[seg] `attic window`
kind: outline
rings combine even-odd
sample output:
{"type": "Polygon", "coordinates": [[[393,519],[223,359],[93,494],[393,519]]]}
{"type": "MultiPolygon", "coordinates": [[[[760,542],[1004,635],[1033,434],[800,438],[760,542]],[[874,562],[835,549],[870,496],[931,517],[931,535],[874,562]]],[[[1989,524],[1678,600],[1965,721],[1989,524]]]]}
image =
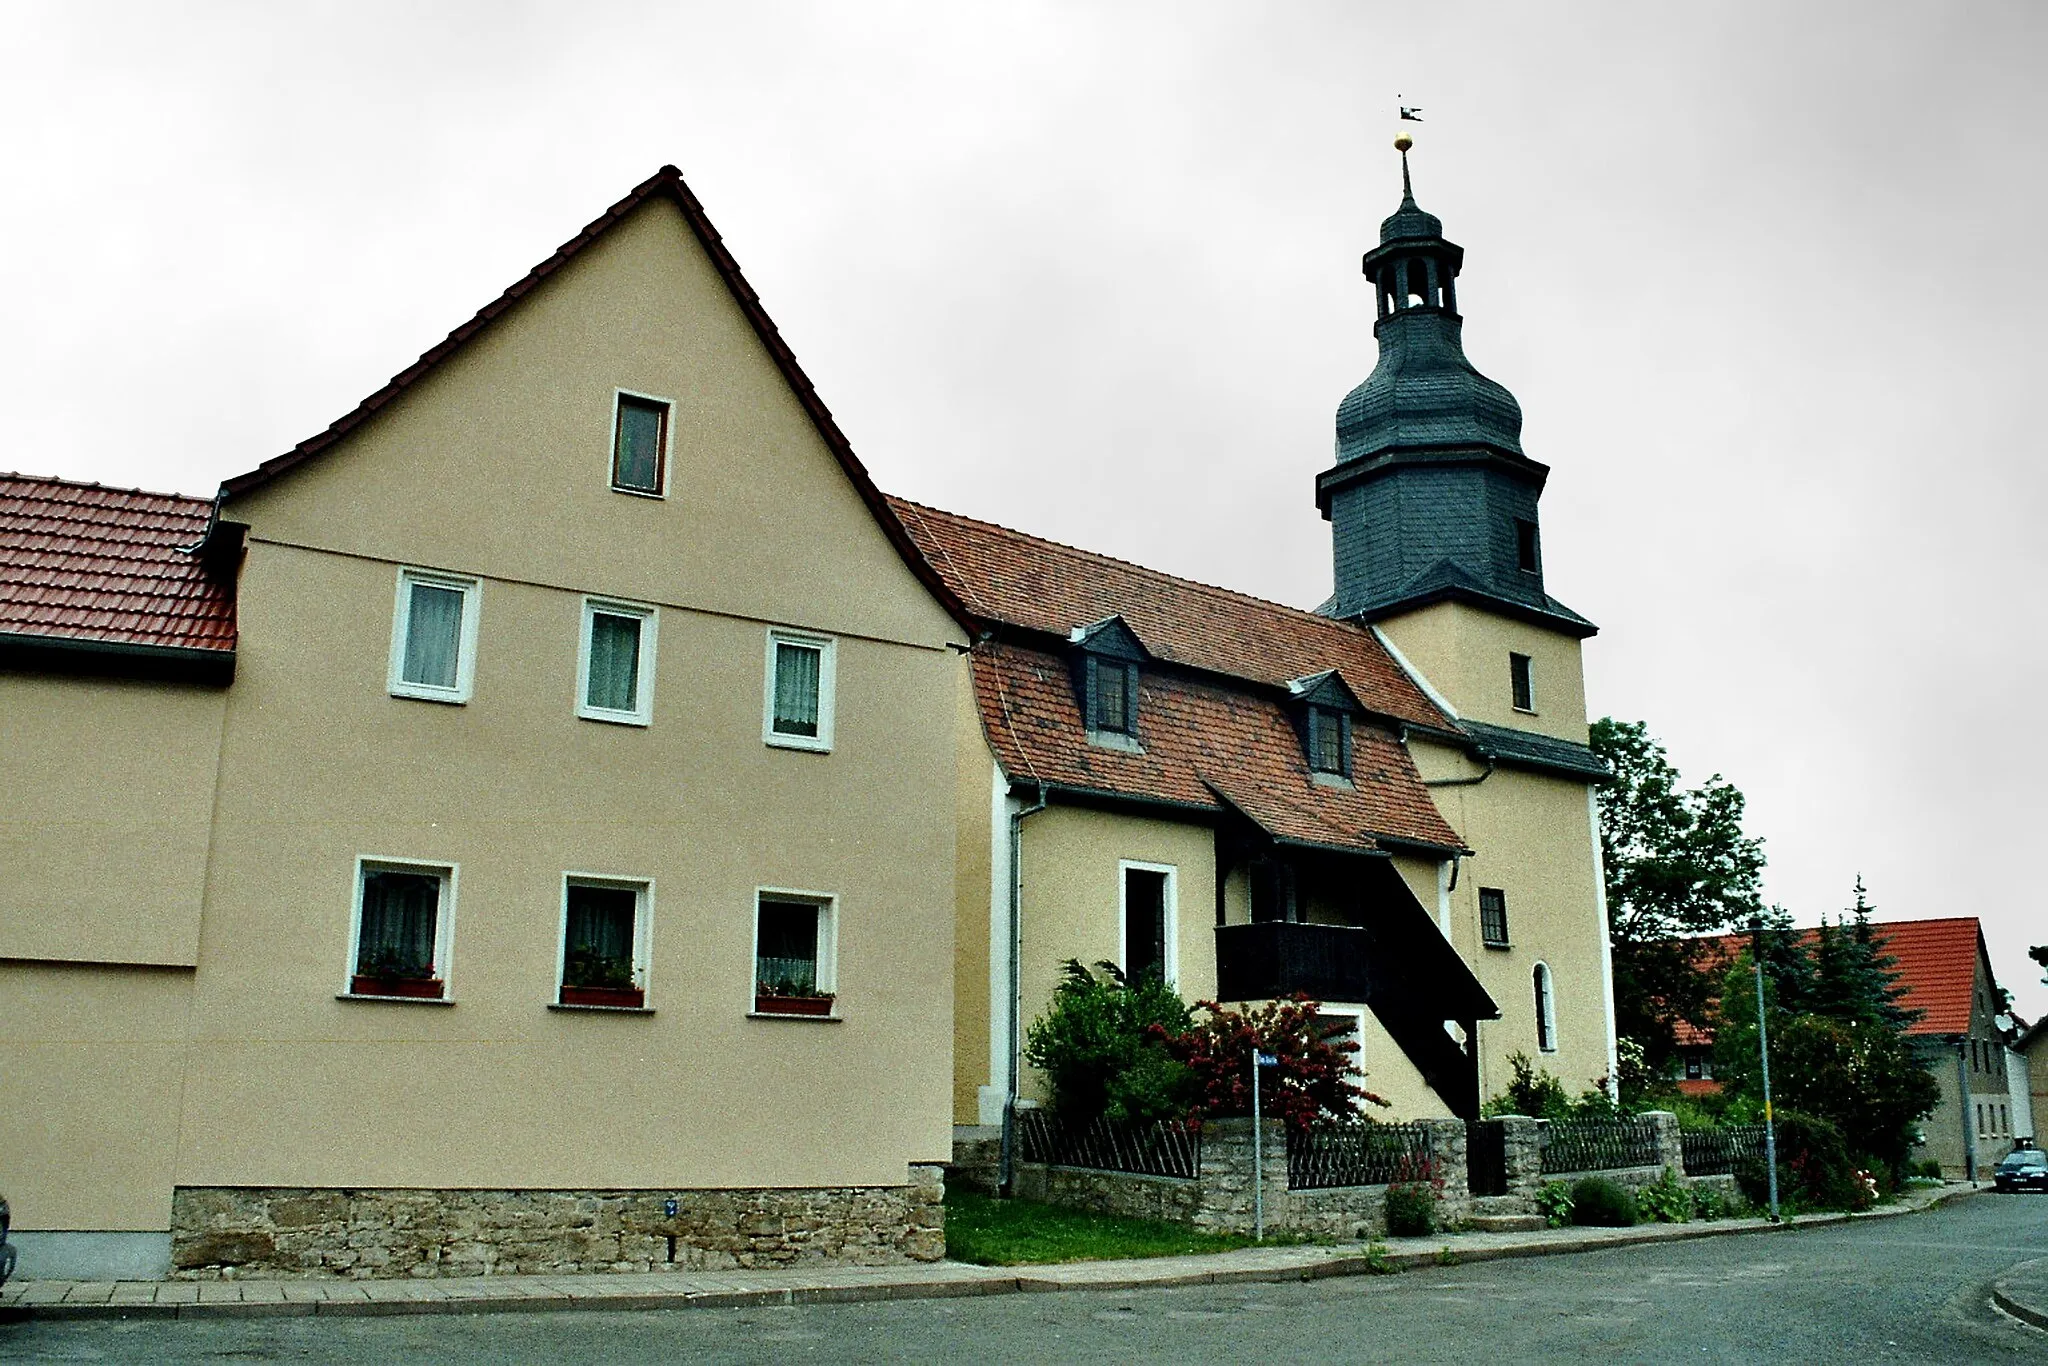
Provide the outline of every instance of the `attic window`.
{"type": "Polygon", "coordinates": [[[616,490],[659,497],[663,496],[670,403],[621,391],[616,396],[611,486],[616,490]]]}
{"type": "Polygon", "coordinates": [[[1135,663],[1090,654],[1087,658],[1088,727],[1090,731],[1111,735],[1136,736],[1138,669],[1135,663]]]}
{"type": "Polygon", "coordinates": [[[1314,772],[1349,777],[1351,753],[1350,716],[1341,710],[1312,705],[1307,712],[1307,743],[1309,768],[1314,772]]]}

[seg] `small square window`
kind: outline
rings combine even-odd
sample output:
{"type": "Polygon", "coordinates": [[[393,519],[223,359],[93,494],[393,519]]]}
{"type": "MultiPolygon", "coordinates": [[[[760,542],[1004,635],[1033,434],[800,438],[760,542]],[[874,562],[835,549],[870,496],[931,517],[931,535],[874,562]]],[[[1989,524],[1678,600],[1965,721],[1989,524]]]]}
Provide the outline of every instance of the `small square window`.
{"type": "Polygon", "coordinates": [[[464,704],[471,696],[480,588],[476,580],[405,568],[399,574],[387,687],[392,696],[464,704]]]}
{"type": "Polygon", "coordinates": [[[1518,653],[1510,653],[1510,663],[1512,702],[1515,710],[1533,713],[1535,709],[1533,693],[1533,663],[1530,656],[1518,653]]]}
{"type": "Polygon", "coordinates": [[[441,999],[445,997],[449,931],[451,923],[455,868],[445,865],[424,865],[376,860],[358,860],[354,935],[348,995],[386,998],[441,999]]]}
{"type": "Polygon", "coordinates": [[[645,726],[650,723],[656,649],[656,610],[651,607],[592,599],[585,599],[578,676],[578,716],[588,719],[645,726]]]}
{"type": "Polygon", "coordinates": [[[1538,552],[1539,548],[1537,524],[1533,520],[1516,519],[1514,523],[1516,542],[1517,568],[1522,572],[1537,573],[1540,568],[1538,552]]]}
{"type": "Polygon", "coordinates": [[[1481,888],[1479,892],[1480,919],[1483,943],[1488,947],[1505,948],[1510,946],[1506,898],[1503,889],[1481,888]]]}
{"type": "Polygon", "coordinates": [[[833,899],[812,894],[763,890],[757,894],[754,977],[754,1010],[760,1014],[824,1017],[833,1014],[836,991],[834,964],[835,919],[833,899]]]}
{"type": "Polygon", "coordinates": [[[670,403],[620,391],[616,397],[612,466],[612,488],[622,491],[657,496],[664,494],[670,403]]]}
{"type": "Polygon", "coordinates": [[[558,1005],[636,1009],[645,1007],[649,883],[571,875],[565,878],[563,933],[558,1005]]]}
{"type": "Polygon", "coordinates": [[[836,643],[829,638],[772,630],[768,635],[764,705],[763,738],[770,745],[827,752],[832,748],[836,657],[836,643]]]}
{"type": "Polygon", "coordinates": [[[1310,707],[1308,714],[1309,746],[1309,765],[1316,772],[1348,777],[1350,770],[1350,717],[1343,712],[1325,707],[1310,707]]]}

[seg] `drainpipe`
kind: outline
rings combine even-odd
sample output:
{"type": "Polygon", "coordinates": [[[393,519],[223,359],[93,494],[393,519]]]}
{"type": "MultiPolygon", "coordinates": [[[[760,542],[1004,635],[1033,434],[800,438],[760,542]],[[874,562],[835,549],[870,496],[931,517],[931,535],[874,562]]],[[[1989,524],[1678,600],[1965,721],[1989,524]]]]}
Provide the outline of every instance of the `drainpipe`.
{"type": "Polygon", "coordinates": [[[1011,1195],[1016,1157],[1016,1114],[1019,1096],[1021,1039],[1021,960],[1022,824],[1026,818],[1043,810],[1048,806],[1047,788],[1040,783],[1036,802],[1009,814],[1010,885],[1008,899],[1008,966],[1006,988],[1009,999],[1006,1080],[1000,1155],[999,1192],[1005,1199],[1011,1195]]]}
{"type": "Polygon", "coordinates": [[[1967,1040],[1959,1037],[1956,1042],[1956,1062],[1959,1109],[1964,1145],[1966,1176],[1973,1186],[1977,1184],[1975,1143],[1971,1109],[1971,1096],[1968,1086],[1965,1054],[1967,1040]]]}
{"type": "Polygon", "coordinates": [[[1481,755],[1485,769],[1477,776],[1449,779],[1425,780],[1423,785],[1427,788],[1436,788],[1480,785],[1491,777],[1496,770],[1496,760],[1491,756],[1481,755]]]}

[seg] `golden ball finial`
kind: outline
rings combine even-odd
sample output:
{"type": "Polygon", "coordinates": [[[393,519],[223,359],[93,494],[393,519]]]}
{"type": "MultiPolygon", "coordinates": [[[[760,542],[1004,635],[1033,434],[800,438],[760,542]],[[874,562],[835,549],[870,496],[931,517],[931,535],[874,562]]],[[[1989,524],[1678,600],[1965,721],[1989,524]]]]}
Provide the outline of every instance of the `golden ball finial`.
{"type": "Polygon", "coordinates": [[[1412,147],[1413,143],[1412,135],[1404,128],[1403,128],[1397,131],[1393,144],[1396,150],[1405,153],[1412,147]]]}

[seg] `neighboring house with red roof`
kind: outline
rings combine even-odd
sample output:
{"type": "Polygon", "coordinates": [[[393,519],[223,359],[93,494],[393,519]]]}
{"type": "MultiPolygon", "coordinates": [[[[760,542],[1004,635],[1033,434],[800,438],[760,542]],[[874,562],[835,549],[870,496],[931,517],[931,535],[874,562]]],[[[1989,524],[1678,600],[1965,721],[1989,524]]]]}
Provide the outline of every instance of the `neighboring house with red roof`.
{"type": "Polygon", "coordinates": [[[408,1274],[939,1257],[937,1166],[948,1160],[954,836],[950,790],[966,617],[876,489],[674,167],[650,178],[388,385],[318,435],[196,499],[16,475],[0,478],[0,992],[8,1102],[0,1108],[0,1164],[27,1275],[137,1275],[228,1266],[253,1274],[408,1274]]]}
{"type": "MultiPolygon", "coordinates": [[[[1920,1015],[1906,1030],[1943,1092],[1939,1108],[1922,1123],[1923,1138],[1915,1157],[1939,1159],[1945,1172],[1958,1179],[1974,1179],[2031,1132],[2013,1093],[2012,1020],[1999,1012],[1999,989],[1977,917],[1947,917],[1871,923],[1880,952],[1891,957],[1903,991],[1898,1004],[1920,1015]]],[[[1682,1021],[1677,1025],[1682,1091],[1719,1090],[1711,1078],[1712,1034],[1682,1021]]],[[[1711,971],[1724,971],[1749,949],[1750,935],[1734,934],[1700,938],[1699,961],[1711,971]]],[[[1801,933],[1802,942],[1811,946],[1818,932],[1809,928],[1801,933]]]]}
{"type": "Polygon", "coordinates": [[[1020,1059],[1024,1030],[1048,1006],[1066,960],[1162,974],[1186,997],[1248,1003],[1306,991],[1359,1040],[1365,1085],[1393,1101],[1393,1117],[1476,1115],[1482,1097],[1507,1082],[1509,1055],[1528,1052],[1579,1089],[1612,1075],[1614,1030],[1592,790],[1607,770],[1588,748],[1579,650],[1592,625],[1545,594],[1535,516],[1546,469],[1520,452],[1520,409],[1462,356],[1454,283],[1463,253],[1406,197],[1365,264],[1379,304],[1380,364],[1338,412],[1338,463],[1317,482],[1317,503],[1332,524],[1337,594],[1316,613],[1290,608],[900,499],[894,511],[974,625],[959,798],[960,902],[956,949],[954,1114],[963,1139],[985,1139],[1044,1092],[1020,1059]]]}

